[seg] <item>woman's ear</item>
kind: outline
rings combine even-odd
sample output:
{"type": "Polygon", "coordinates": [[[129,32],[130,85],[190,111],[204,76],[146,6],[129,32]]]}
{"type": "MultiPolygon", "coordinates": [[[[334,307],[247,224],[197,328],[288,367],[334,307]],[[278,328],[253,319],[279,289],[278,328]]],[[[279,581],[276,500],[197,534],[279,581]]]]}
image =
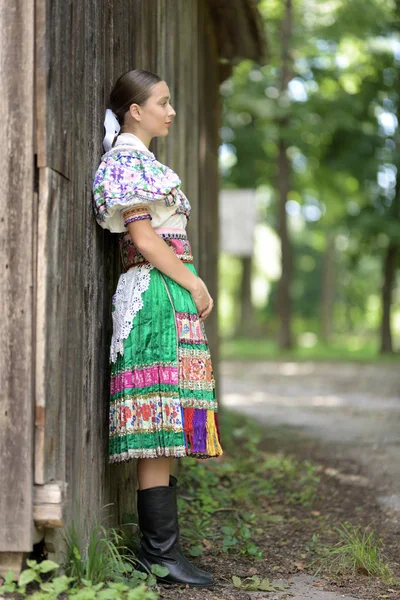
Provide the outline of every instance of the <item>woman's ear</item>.
{"type": "Polygon", "coordinates": [[[129,112],[132,118],[136,121],[140,121],[141,119],[140,108],[138,104],[131,104],[129,108],[129,112]]]}

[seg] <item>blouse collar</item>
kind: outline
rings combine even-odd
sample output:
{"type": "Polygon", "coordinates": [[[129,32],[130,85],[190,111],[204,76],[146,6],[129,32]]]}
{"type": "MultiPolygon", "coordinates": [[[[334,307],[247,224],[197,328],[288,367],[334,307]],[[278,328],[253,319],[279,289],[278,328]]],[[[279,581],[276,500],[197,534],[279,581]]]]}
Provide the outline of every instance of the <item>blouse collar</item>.
{"type": "Polygon", "coordinates": [[[121,146],[128,146],[140,151],[148,154],[154,157],[154,155],[139,138],[135,135],[131,133],[121,133],[117,138],[113,148],[117,148],[121,146]]]}

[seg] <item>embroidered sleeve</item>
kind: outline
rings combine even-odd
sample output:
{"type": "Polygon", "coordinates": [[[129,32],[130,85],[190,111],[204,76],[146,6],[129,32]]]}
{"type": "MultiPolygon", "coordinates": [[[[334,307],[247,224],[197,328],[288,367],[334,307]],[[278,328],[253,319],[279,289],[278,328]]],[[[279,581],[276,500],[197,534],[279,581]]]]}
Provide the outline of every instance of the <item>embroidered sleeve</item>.
{"type": "Polygon", "coordinates": [[[144,205],[138,206],[133,206],[121,210],[122,219],[123,217],[125,227],[127,227],[129,223],[134,222],[140,220],[148,219],[152,220],[152,216],[151,216],[149,211],[149,207],[144,205]]]}

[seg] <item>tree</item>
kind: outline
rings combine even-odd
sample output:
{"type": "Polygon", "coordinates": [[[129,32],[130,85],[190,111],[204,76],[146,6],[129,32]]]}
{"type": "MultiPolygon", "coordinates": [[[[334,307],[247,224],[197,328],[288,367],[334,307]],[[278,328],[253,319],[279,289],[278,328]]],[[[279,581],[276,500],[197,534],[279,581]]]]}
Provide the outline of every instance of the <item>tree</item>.
{"type": "MultiPolygon", "coordinates": [[[[356,279],[357,263],[367,254],[382,264],[382,300],[381,349],[389,352],[393,347],[390,325],[390,314],[399,258],[399,193],[397,175],[400,161],[396,150],[399,116],[398,62],[394,49],[399,36],[398,19],[394,20],[399,4],[377,0],[337,0],[329,12],[324,0],[261,0],[259,7],[264,17],[270,48],[270,63],[262,68],[248,60],[237,67],[232,78],[222,87],[225,95],[223,141],[237,163],[224,173],[225,182],[232,186],[245,187],[267,184],[270,188],[272,201],[268,208],[267,222],[280,234],[282,253],[282,276],[276,296],[280,326],[280,346],[291,346],[291,328],[293,283],[299,276],[297,264],[293,259],[293,250],[298,251],[301,235],[305,239],[313,230],[323,233],[326,268],[321,270],[320,293],[321,334],[327,340],[332,330],[333,300],[338,298],[337,286],[350,290],[356,279]],[[294,209],[304,217],[303,233],[294,239],[289,226],[294,209]],[[349,260],[341,260],[335,249],[335,239],[347,237],[349,260]],[[353,271],[353,277],[339,272],[339,268],[353,271]]],[[[351,297],[364,305],[359,294],[350,293],[351,297]]]]}

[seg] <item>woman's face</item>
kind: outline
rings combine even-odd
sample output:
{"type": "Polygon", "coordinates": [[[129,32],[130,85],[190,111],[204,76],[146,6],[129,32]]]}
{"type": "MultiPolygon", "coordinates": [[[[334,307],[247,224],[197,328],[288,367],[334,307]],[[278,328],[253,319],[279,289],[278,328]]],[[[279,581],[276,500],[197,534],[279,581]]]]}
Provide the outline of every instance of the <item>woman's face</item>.
{"type": "Polygon", "coordinates": [[[136,122],[136,128],[140,130],[151,138],[156,137],[167,136],[172,119],[176,114],[170,103],[170,93],[167,85],[163,80],[154,85],[151,89],[151,94],[143,106],[131,105],[130,111],[134,110],[134,114],[131,113],[136,122]]]}

